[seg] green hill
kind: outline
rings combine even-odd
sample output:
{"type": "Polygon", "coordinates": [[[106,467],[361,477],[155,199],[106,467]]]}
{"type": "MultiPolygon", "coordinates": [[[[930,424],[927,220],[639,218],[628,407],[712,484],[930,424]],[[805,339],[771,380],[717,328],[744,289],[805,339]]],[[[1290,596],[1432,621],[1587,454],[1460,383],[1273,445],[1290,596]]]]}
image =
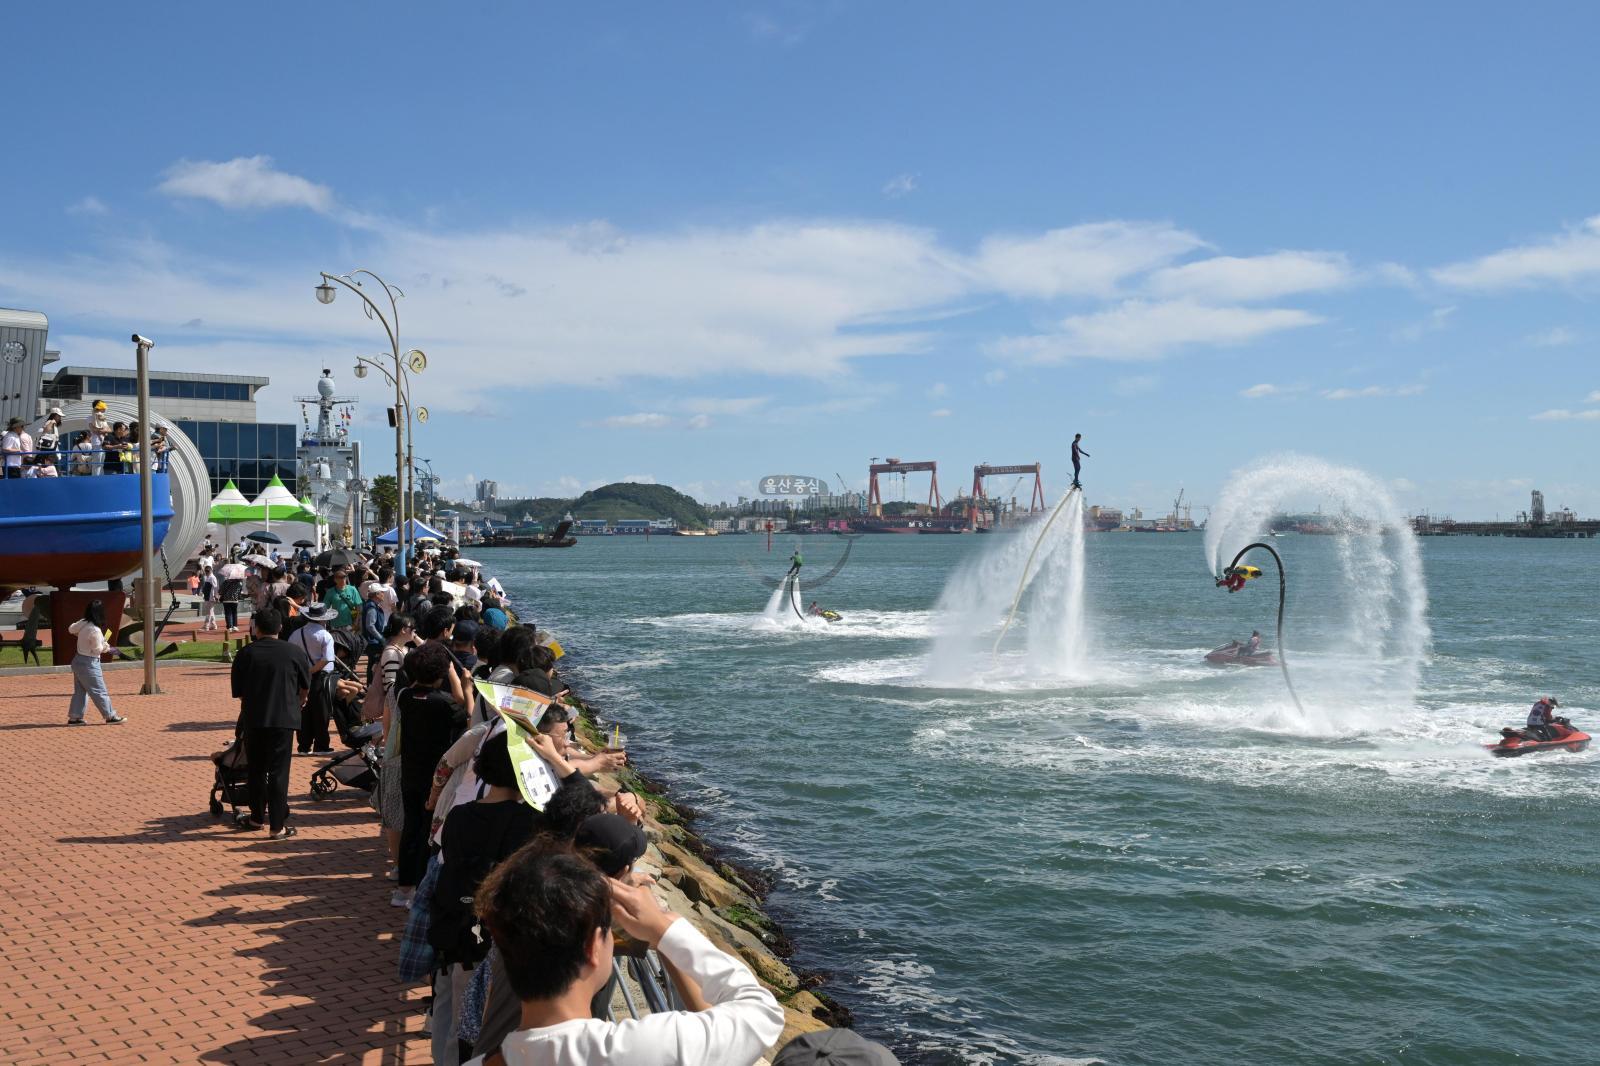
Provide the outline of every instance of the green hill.
{"type": "Polygon", "coordinates": [[[629,483],[614,483],[586,492],[575,499],[540,498],[520,503],[513,514],[530,517],[548,528],[569,512],[577,519],[616,521],[625,518],[648,519],[672,518],[682,528],[705,528],[710,522],[705,508],[692,498],[665,485],[629,483]]]}

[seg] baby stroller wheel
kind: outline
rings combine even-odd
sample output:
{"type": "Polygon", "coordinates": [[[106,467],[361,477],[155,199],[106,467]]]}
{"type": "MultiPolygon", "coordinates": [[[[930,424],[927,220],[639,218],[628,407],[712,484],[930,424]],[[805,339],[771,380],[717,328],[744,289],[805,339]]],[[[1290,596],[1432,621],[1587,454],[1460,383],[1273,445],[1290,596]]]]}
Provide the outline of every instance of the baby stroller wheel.
{"type": "Polygon", "coordinates": [[[311,777],[311,795],[314,800],[321,800],[332,794],[339,785],[331,774],[320,771],[311,777]]]}

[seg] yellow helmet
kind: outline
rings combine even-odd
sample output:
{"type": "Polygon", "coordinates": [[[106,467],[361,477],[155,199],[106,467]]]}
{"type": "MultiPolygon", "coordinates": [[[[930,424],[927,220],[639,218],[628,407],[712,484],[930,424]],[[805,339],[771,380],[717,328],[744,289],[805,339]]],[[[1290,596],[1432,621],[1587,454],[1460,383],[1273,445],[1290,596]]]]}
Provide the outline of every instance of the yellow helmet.
{"type": "Polygon", "coordinates": [[[93,405],[93,409],[96,411],[105,411],[107,408],[107,404],[102,400],[96,400],[93,405]]]}

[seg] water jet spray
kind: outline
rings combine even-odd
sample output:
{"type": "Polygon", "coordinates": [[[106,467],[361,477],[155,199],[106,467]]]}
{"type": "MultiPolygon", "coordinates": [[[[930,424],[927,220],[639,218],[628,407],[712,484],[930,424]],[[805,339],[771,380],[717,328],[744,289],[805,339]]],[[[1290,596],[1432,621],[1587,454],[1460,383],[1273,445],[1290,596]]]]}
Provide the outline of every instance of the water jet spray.
{"type": "Polygon", "coordinates": [[[998,653],[999,646],[1014,619],[1028,580],[1035,557],[1049,530],[1074,493],[1081,492],[1081,488],[1075,483],[1052,511],[1034,544],[1023,569],[1015,596],[1006,620],[994,643],[992,651],[998,653]]]}

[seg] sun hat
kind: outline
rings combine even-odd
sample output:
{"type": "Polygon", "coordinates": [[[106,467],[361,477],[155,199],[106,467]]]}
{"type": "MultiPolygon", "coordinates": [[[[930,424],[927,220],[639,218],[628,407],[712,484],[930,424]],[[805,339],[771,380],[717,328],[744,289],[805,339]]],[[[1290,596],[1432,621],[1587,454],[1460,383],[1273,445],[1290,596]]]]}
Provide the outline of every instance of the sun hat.
{"type": "Polygon", "coordinates": [[[783,1048],[772,1061],[774,1066],[810,1066],[814,1064],[827,1064],[831,1066],[898,1066],[899,1060],[883,1045],[868,1040],[849,1029],[826,1029],[800,1035],[783,1048]]]}
{"type": "Polygon", "coordinates": [[[323,602],[312,602],[304,607],[300,614],[310,622],[323,623],[335,619],[338,615],[337,609],[323,602]]]}

